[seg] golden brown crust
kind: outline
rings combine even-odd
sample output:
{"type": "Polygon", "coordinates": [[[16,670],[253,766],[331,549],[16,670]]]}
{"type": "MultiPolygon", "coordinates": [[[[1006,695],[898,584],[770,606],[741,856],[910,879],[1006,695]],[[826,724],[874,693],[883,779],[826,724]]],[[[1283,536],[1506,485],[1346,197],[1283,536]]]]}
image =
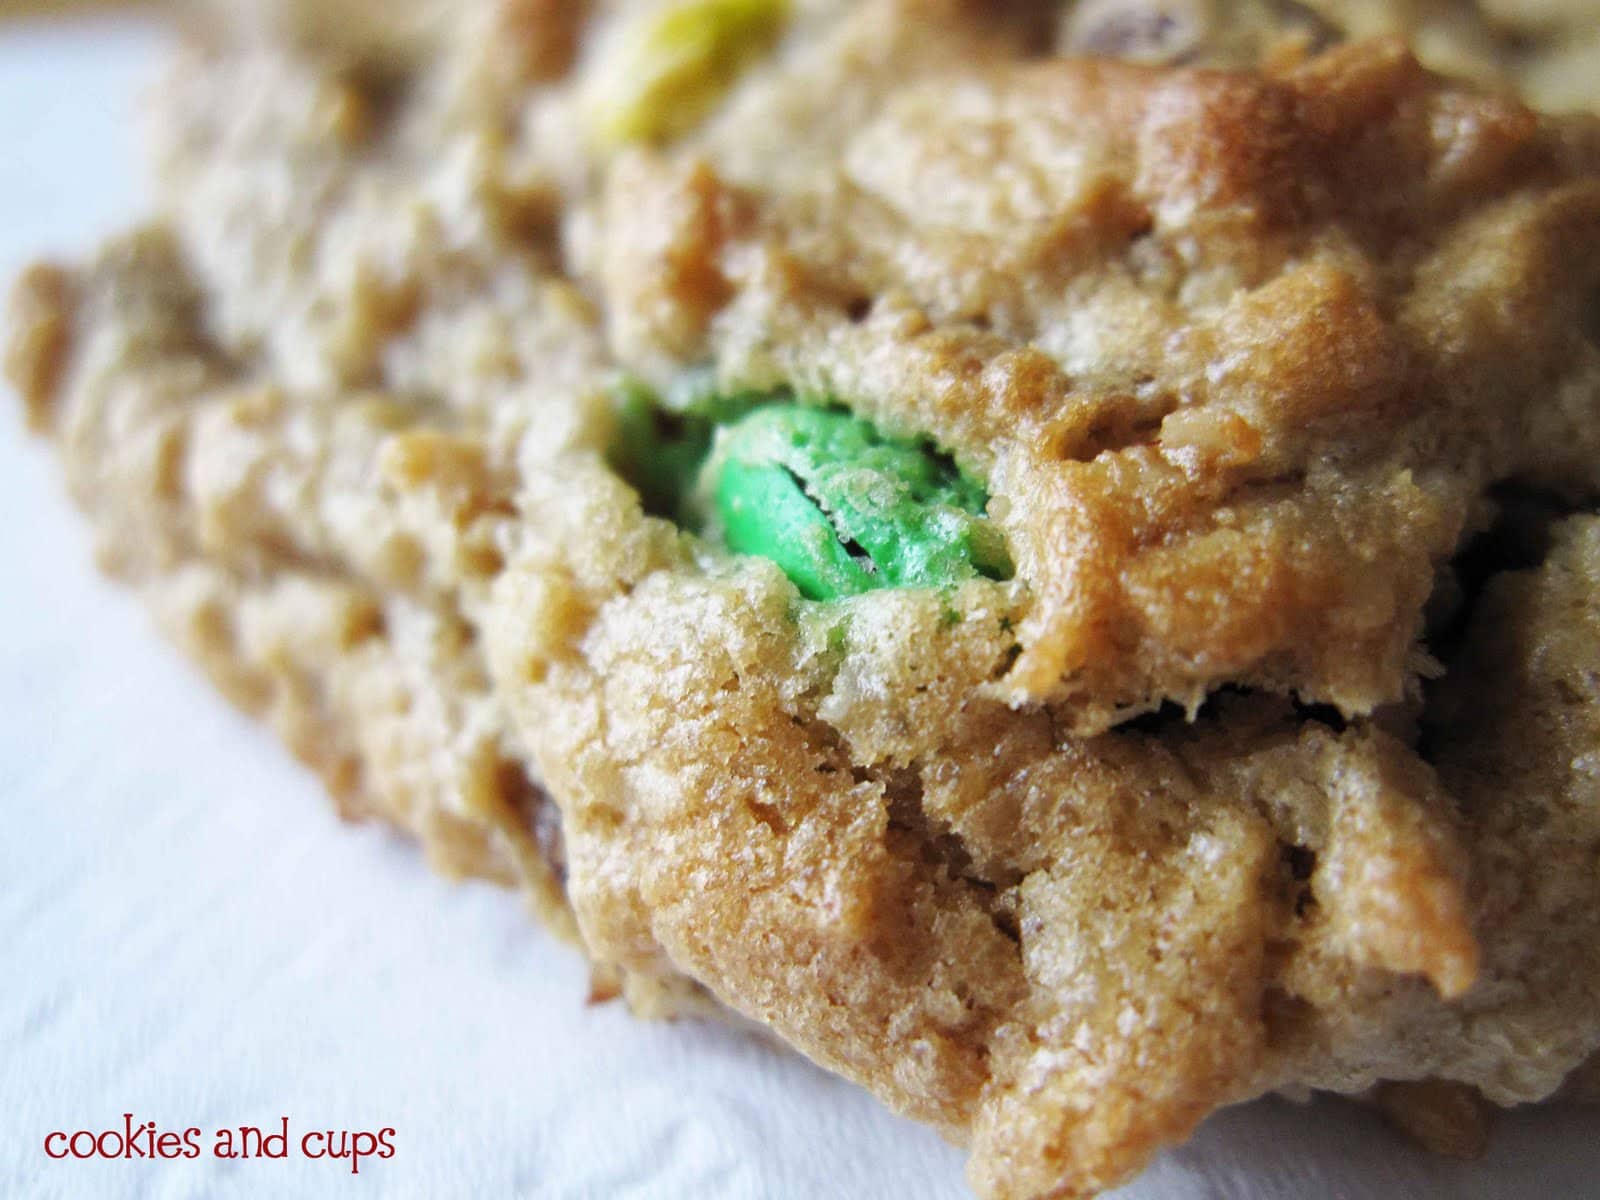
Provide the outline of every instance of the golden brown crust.
{"type": "Polygon", "coordinates": [[[380,816],[418,836],[439,869],[523,884],[538,913],[560,934],[575,936],[564,898],[559,830],[542,789],[529,776],[488,682],[475,635],[456,610],[472,578],[500,565],[491,525],[504,519],[504,470],[498,481],[484,442],[416,425],[418,414],[392,397],[335,403],[287,395],[239,370],[200,328],[199,302],[168,235],[152,228],[111,244],[87,273],[37,267],[19,284],[8,368],[61,449],[73,493],[96,520],[102,566],[142,590],[165,630],[238,706],[267,720],[296,754],[319,772],[347,816],[380,816]]]}
{"type": "Polygon", "coordinates": [[[599,144],[585,123],[609,28],[637,6],[484,5],[442,23],[397,68],[355,31],[334,59],[267,46],[194,52],[166,85],[157,147],[168,220],[111,246],[86,270],[37,269],[21,286],[7,366],[98,526],[106,565],[144,590],[166,625],[236,701],[266,717],[350,805],[417,831],[445,866],[519,879],[597,961],[596,990],[653,1012],[717,999],[972,1149],[972,1181],[986,1196],[1087,1195],[1116,1183],[1218,1106],[1282,1086],[1382,1092],[1395,1117],[1440,1143],[1467,1144],[1466,1089],[1503,1105],[1545,1098],[1600,1047],[1593,792],[1600,566],[1595,519],[1554,520],[1596,493],[1600,352],[1587,325],[1600,272],[1600,124],[1541,118],[1512,98],[1430,76],[1397,41],[1274,55],[1264,71],[1175,70],[1049,57],[1038,4],[817,0],[687,135],[645,148],[599,144]],[[826,394],[894,433],[928,436],[985,480],[1017,577],[806,603],[772,562],[733,556],[652,516],[606,462],[617,421],[606,391],[623,371],[663,384],[709,364],[724,385],[826,394]],[[1484,529],[1509,529],[1518,488],[1538,514],[1483,590],[1461,548],[1484,529]]]}
{"type": "MultiPolygon", "coordinates": [[[[496,586],[490,660],[565,814],[575,911],[592,952],[642,973],[684,970],[815,1057],[973,1146],[973,1182],[991,1196],[1083,1195],[1111,1185],[1218,1105],[1292,1082],[1359,1092],[1381,1079],[1456,1079],[1505,1104],[1548,1095],[1600,1037],[1576,984],[1497,989],[1510,952],[1502,939],[1537,943],[1553,912],[1487,912],[1467,881],[1482,870],[1529,871],[1483,864],[1483,846],[1397,714],[1441,668],[1420,638],[1440,571],[1493,510],[1489,489],[1510,479],[1576,498],[1592,491],[1600,362],[1579,317],[1600,270],[1600,177],[1593,124],[1544,122],[1510,99],[1441,85],[1392,44],[1338,50],[1275,78],[1078,63],[934,65],[865,82],[850,131],[784,96],[814,60],[750,81],[726,112],[792,118],[772,140],[807,163],[804,175],[756,171],[730,114],[678,149],[618,161],[577,251],[597,272],[614,347],[644,374],[709,356],[728,383],[822,391],[895,431],[927,434],[985,477],[1017,564],[1017,581],[805,605],[770,563],[722,560],[648,518],[601,462],[604,425],[587,453],[552,453],[523,485],[539,530],[496,586]],[[1196,724],[1124,725],[1165,701],[1202,712],[1196,724]],[[1308,723],[1296,704],[1340,709],[1308,723]],[[672,212],[728,214],[672,224],[672,212]],[[1511,1029],[1515,1052],[1487,1049],[1511,1029]]],[[[861,15],[831,36],[853,64],[875,28],[861,15]]]]}
{"type": "Polygon", "coordinates": [[[602,221],[607,309],[621,350],[638,364],[711,355],[730,380],[787,382],[839,397],[887,426],[927,433],[985,474],[1029,597],[1019,615],[1021,655],[998,687],[1010,701],[1067,700],[1084,734],[1170,699],[1190,707],[1222,681],[1285,691],[1361,714],[1405,697],[1422,602],[1489,482],[1513,476],[1566,491],[1592,486],[1592,431],[1573,427],[1564,395],[1593,392],[1597,370],[1576,319],[1600,260],[1600,161],[1566,129],[1543,127],[1515,103],[1436,87],[1396,46],[1327,55],[1283,82],[1211,73],[1164,75],[1113,64],[1051,63],[963,75],[959,109],[941,109],[948,81],[903,84],[803,187],[715,184],[704,159],[616,171],[602,221]],[[713,238],[663,229],[656,214],[711,196],[720,209],[748,214],[713,238]],[[662,292],[662,260],[692,263],[725,294],[713,322],[704,288],[662,292]],[[1546,395],[1518,422],[1505,420],[1505,396],[1546,395]],[[849,297],[878,297],[880,312],[854,322],[849,297]]]}

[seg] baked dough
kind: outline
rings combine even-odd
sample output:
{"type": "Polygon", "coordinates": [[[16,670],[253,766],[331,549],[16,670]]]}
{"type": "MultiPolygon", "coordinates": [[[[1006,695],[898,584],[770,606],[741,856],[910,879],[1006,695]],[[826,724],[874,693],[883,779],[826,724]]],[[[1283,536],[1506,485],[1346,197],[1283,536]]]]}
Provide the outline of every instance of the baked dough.
{"type": "Polygon", "coordinates": [[[1366,1093],[1439,1149],[1471,1150],[1482,1108],[1584,1091],[1600,1041],[1600,805],[1593,764],[1600,718],[1600,521],[1586,514],[1600,482],[1600,122],[1538,115],[1509,92],[1536,45],[1574,27],[1562,14],[1441,4],[1396,10],[1393,30],[1478,83],[1430,75],[1399,40],[1343,43],[1356,9],[1207,8],[1221,30],[1156,63],[1057,57],[1088,5],[677,0],[665,34],[659,6],[507,0],[407,24],[404,42],[267,22],[197,40],[159,94],[153,131],[162,216],[79,267],[35,266],[15,291],[6,364],[35,426],[53,436],[109,569],[144,592],[164,625],[238,703],[265,716],[356,814],[377,813],[418,834],[441,867],[512,881],[596,963],[596,989],[658,1014],[724,1005],[972,1149],[972,1183],[987,1197],[1084,1196],[1120,1182],[1218,1106],[1279,1088],[1366,1093]],[[663,506],[625,454],[631,396],[669,437],[798,404],[849,412],[847,447],[892,446],[867,483],[801,459],[794,487],[824,508],[937,454],[968,538],[979,491],[1006,553],[941,584],[802,593],[792,560],[729,552],[726,522],[663,506]],[[738,10],[717,41],[693,32],[738,10]]]}

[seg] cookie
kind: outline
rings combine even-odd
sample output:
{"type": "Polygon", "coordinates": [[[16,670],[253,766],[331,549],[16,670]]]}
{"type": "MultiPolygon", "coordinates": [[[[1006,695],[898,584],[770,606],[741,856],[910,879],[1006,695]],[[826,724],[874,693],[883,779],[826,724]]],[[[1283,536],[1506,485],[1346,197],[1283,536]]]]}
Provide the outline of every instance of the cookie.
{"type": "Polygon", "coordinates": [[[1373,1095],[1404,1129],[1447,1153],[1481,1146],[1487,1107],[1586,1092],[1600,1045],[1594,744],[1597,403],[1600,399],[1600,123],[1538,115],[1504,89],[1571,29],[1560,17],[1444,3],[1364,15],[1355,5],[1141,7],[908,0],[588,5],[522,0],[375,21],[357,6],[283,7],[195,41],[159,93],[153,132],[162,217],[79,268],[35,267],[14,295],[7,370],[98,530],[102,558],[236,702],[267,719],[355,815],[378,814],[419,835],[440,867],[515,882],[639,1012],[737,1012],[973,1150],[971,1180],[987,1196],[1088,1195],[1124,1179],[1217,1107],[1279,1088],[1373,1095]],[[1343,44],[1374,22],[1475,83],[1431,75],[1399,40],[1343,44]],[[1169,39],[1112,38],[1095,19],[1169,39]]]}
{"type": "Polygon", "coordinates": [[[487,523],[496,488],[480,447],[416,425],[416,414],[391,398],[294,397],[238,368],[205,330],[199,300],[167,232],[150,228],[114,242],[82,273],[35,267],[14,295],[10,365],[36,425],[56,438],[75,498],[95,518],[100,564],[142,591],[165,629],[239,706],[268,720],[295,752],[319,772],[347,815],[378,814],[419,835],[441,869],[503,880],[529,879],[538,907],[558,926],[568,920],[560,894],[560,829],[543,791],[529,778],[489,685],[480,649],[454,602],[425,582],[428,543],[444,558],[472,563],[493,552],[487,523]]]}
{"type": "Polygon", "coordinates": [[[1259,75],[1036,59],[953,16],[904,23],[867,6],[740,82],[692,137],[618,154],[578,232],[573,259],[597,280],[613,348],[656,397],[669,447],[710,446],[686,494],[720,497],[746,421],[807,406],[941,458],[982,491],[1013,571],[955,573],[933,586],[824,586],[807,530],[826,527],[857,572],[888,575],[849,511],[911,490],[839,452],[842,494],[806,455],[762,453],[777,493],[756,536],[715,505],[650,507],[662,482],[629,481],[601,424],[587,453],[554,453],[523,484],[539,527],[496,585],[489,644],[496,679],[564,812],[573,906],[591,953],[641,972],[685,971],[819,1060],[973,1148],[972,1181],[988,1196],[1087,1195],[1113,1185],[1219,1105],[1287,1086],[1365,1093],[1380,1081],[1445,1081],[1387,1095],[1419,1132],[1440,1093],[1510,1105],[1548,1097],[1597,1048],[1592,877],[1594,798],[1573,758],[1595,735],[1588,700],[1557,717],[1560,665],[1531,649],[1560,620],[1582,641],[1587,605],[1496,609],[1471,547],[1506,539],[1539,596],[1580,579],[1594,471],[1600,363],[1588,315],[1600,274],[1600,161],[1592,119],[1542,119],[1508,96],[1441,81],[1393,42],[1350,46],[1259,75]],[[1443,736],[1460,695],[1526,688],[1553,774],[1509,790],[1483,781],[1515,772],[1531,734],[1443,736]],[[1543,899],[1524,890],[1552,853],[1507,832],[1548,822],[1562,856],[1543,899]],[[1549,529],[1549,558],[1534,552],[1523,509],[1549,529]],[[1515,646],[1490,669],[1481,645],[1515,646]]]}

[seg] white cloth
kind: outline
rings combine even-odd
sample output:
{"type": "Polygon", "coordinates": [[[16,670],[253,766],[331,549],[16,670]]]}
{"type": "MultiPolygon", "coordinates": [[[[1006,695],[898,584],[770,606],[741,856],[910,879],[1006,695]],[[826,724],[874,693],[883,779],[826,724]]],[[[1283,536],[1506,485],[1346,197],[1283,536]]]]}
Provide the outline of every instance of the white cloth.
{"type": "MultiPolygon", "coordinates": [[[[0,782],[6,825],[0,844],[0,1196],[312,1196],[788,1198],[965,1197],[960,1155],[928,1131],[889,1115],[863,1092],[751,1037],[722,1027],[636,1023],[619,1005],[585,1006],[586,975],[576,956],[538,931],[513,895],[481,884],[452,885],[430,874],[412,846],[378,827],[341,827],[315,781],[266,734],[232,712],[150,629],[134,601],[94,575],[85,530],[69,509],[45,447],[28,443],[7,395],[0,432],[0,782]],[[43,1151],[48,1132],[120,1128],[125,1111],[169,1129],[200,1128],[207,1153],[192,1161],[51,1161],[43,1151]],[[303,1158],[297,1142],[308,1130],[393,1130],[394,1158],[361,1166],[303,1158]],[[289,1118],[289,1159],[227,1162],[208,1154],[214,1129],[246,1123],[272,1127],[289,1118]]],[[[1519,1114],[1507,1119],[1488,1163],[1445,1163],[1399,1142],[1368,1112],[1330,1100],[1305,1108],[1268,1100],[1213,1119],[1191,1146],[1166,1154],[1125,1196],[1142,1200],[1461,1197],[1467,1200],[1600,1195],[1600,1144],[1583,1109],[1519,1114]]],[[[142,203],[129,116],[162,35],[140,24],[96,22],[56,28],[0,25],[0,276],[39,252],[83,253],[91,238],[138,217],[142,203]]]]}

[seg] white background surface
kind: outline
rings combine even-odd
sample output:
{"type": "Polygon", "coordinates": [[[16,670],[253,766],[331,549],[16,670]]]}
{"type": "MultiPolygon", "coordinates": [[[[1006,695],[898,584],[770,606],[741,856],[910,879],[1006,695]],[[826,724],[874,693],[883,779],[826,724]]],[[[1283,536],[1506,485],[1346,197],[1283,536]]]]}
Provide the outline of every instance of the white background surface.
{"type": "MultiPolygon", "coordinates": [[[[0,1196],[838,1197],[962,1198],[961,1155],[927,1131],[888,1115],[860,1090],[720,1026],[638,1024],[618,1005],[585,1007],[586,976],[576,956],[539,932],[510,893],[437,880],[409,845],[381,829],[341,827],[313,779],[221,701],[150,631],[133,601],[93,575],[86,534],[68,508],[44,447],[26,441],[10,394],[0,396],[0,1106],[0,1196]],[[42,1150],[47,1131],[117,1127],[126,1111],[170,1129],[290,1121],[291,1130],[395,1128],[396,1157],[364,1164],[358,1178],[332,1162],[49,1162],[42,1150]]],[[[1465,1200],[1600,1197],[1599,1112],[1571,1109],[1510,1115],[1487,1164],[1439,1162],[1390,1136],[1370,1113],[1332,1100],[1301,1108],[1271,1099],[1213,1119],[1191,1146],[1167,1154],[1124,1195],[1130,1200],[1461,1197],[1465,1200]]],[[[37,253],[82,253],[92,238],[138,216],[142,202],[131,129],[133,102],[160,49],[153,29],[102,23],[54,29],[0,24],[0,278],[37,253]]]]}

